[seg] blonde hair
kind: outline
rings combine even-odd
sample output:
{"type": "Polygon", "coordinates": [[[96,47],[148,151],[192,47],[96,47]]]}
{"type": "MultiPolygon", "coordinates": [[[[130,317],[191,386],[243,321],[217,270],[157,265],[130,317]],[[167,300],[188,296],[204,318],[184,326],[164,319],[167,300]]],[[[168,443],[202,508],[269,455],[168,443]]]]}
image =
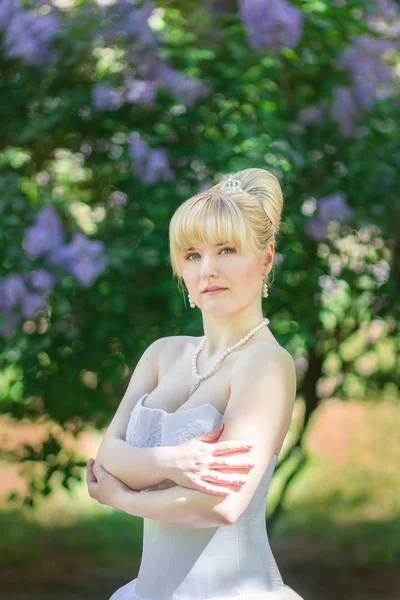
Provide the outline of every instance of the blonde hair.
{"type": "Polygon", "coordinates": [[[278,180],[269,170],[258,168],[249,168],[232,174],[233,179],[238,179],[244,191],[220,188],[227,177],[209,189],[196,194],[181,204],[172,216],[169,226],[169,236],[170,258],[173,274],[182,283],[180,264],[189,247],[195,246],[195,242],[213,244],[229,242],[234,245],[238,252],[245,255],[249,252],[262,255],[266,250],[267,244],[273,242],[275,247],[277,234],[279,229],[283,204],[283,194],[278,180]]]}

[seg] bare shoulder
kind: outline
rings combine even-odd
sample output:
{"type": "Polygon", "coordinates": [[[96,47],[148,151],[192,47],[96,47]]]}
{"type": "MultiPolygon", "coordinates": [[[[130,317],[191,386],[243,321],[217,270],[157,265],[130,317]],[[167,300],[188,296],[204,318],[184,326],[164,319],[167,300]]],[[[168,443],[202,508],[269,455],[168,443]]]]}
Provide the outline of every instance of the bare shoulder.
{"type": "Polygon", "coordinates": [[[171,363],[170,361],[174,359],[177,355],[181,355],[184,349],[191,340],[191,336],[179,335],[175,336],[170,336],[162,337],[153,342],[155,357],[157,361],[158,367],[160,369],[171,363]]]}
{"type": "Polygon", "coordinates": [[[277,341],[261,340],[246,348],[242,355],[244,361],[249,361],[259,360],[263,361],[267,360],[280,361],[287,366],[291,364],[294,366],[294,361],[292,355],[282,346],[277,341]]]}
{"type": "Polygon", "coordinates": [[[159,348],[163,350],[167,349],[173,351],[181,350],[190,340],[195,339],[190,336],[178,335],[174,336],[168,336],[159,338],[155,342],[159,348]]]}
{"type": "Polygon", "coordinates": [[[296,385],[296,368],[294,360],[292,356],[285,348],[275,341],[260,340],[247,348],[239,356],[237,362],[237,368],[233,369],[232,378],[238,378],[243,377],[244,371],[247,376],[256,378],[258,375],[272,373],[283,378],[289,383],[296,385]]]}

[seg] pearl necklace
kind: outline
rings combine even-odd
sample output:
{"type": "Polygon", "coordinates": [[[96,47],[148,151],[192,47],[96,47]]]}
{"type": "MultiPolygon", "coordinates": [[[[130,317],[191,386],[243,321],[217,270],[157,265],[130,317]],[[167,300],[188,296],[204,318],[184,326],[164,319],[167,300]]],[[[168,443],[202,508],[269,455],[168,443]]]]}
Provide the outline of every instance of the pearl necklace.
{"type": "Polygon", "coordinates": [[[197,381],[191,386],[189,396],[193,394],[203,380],[211,376],[218,368],[223,359],[231,352],[238,347],[246,343],[256,332],[269,323],[269,318],[264,318],[262,322],[254,328],[237,342],[222,353],[217,359],[212,367],[203,375],[199,375],[197,368],[197,359],[199,354],[204,347],[206,339],[204,338],[193,354],[192,363],[192,374],[197,381]]]}

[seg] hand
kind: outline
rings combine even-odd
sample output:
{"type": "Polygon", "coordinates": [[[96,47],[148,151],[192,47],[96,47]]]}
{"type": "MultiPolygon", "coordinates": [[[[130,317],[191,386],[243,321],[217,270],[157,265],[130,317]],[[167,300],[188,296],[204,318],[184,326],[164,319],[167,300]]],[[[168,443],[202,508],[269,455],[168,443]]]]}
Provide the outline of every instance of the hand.
{"type": "Polygon", "coordinates": [[[247,456],[241,457],[229,456],[230,454],[248,452],[253,445],[242,440],[236,441],[231,440],[218,443],[213,443],[220,435],[223,429],[223,423],[221,429],[217,428],[208,433],[192,438],[174,447],[169,448],[170,452],[167,466],[165,471],[168,478],[183,487],[199,490],[218,495],[227,496],[238,486],[242,486],[246,481],[246,476],[255,465],[247,456]]]}
{"type": "Polygon", "coordinates": [[[105,470],[100,463],[96,463],[94,459],[90,458],[87,465],[86,479],[89,495],[100,503],[117,508],[118,500],[122,494],[127,491],[132,493],[131,489],[118,479],[105,470]]]}

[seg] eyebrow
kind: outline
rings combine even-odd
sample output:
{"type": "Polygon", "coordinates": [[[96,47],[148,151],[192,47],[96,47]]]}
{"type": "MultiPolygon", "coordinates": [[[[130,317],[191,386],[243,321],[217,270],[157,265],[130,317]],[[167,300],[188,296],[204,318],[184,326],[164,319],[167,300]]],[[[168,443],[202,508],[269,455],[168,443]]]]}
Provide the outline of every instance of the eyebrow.
{"type": "MultiPolygon", "coordinates": [[[[214,243],[214,247],[217,247],[222,246],[230,242],[226,241],[226,242],[215,244],[214,243]]],[[[195,247],[191,247],[187,249],[189,251],[194,250],[197,248],[195,247]]]]}

